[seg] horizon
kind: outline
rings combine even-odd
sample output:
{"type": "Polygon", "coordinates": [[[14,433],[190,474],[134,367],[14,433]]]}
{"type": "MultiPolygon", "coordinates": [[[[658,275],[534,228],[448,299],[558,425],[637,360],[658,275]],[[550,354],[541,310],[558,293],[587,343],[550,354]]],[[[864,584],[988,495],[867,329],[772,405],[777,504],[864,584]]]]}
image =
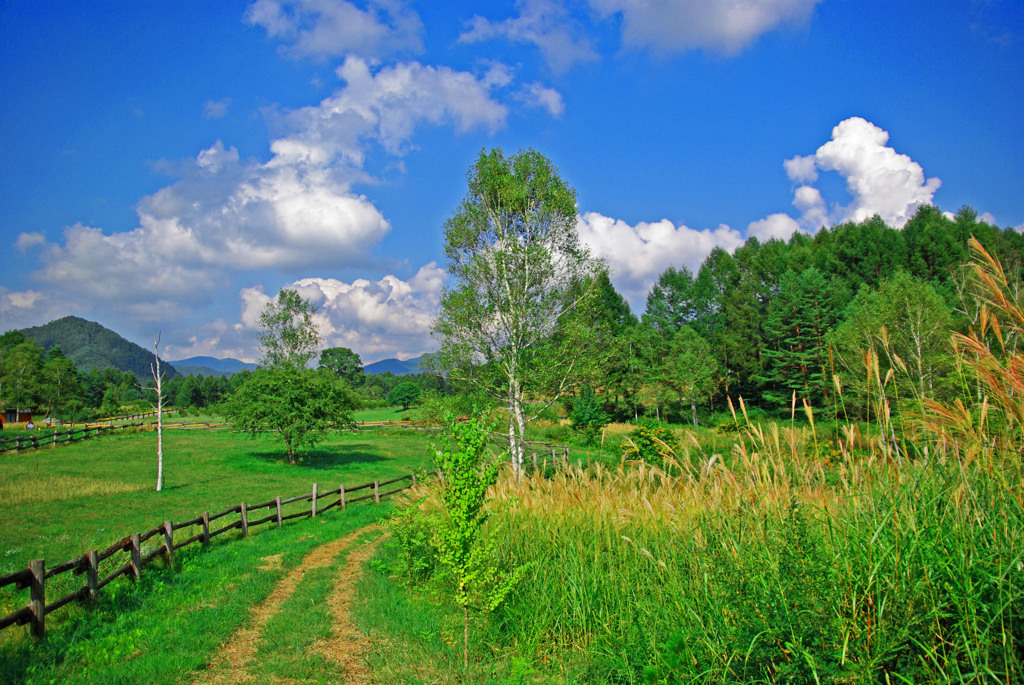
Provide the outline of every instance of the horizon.
{"type": "Polygon", "coordinates": [[[465,175],[481,149],[537,149],[577,191],[580,240],[612,267],[612,281],[638,315],[653,281],[670,265],[696,269],[713,247],[735,250],[746,238],[779,238],[877,214],[898,228],[923,204],[954,212],[969,205],[990,225],[1024,230],[1024,136],[1017,121],[1024,104],[1024,18],[1013,3],[961,0],[936,11],[933,4],[864,2],[853,13],[836,0],[673,2],[647,7],[619,0],[522,0],[486,5],[330,0],[255,0],[192,6],[157,4],[92,7],[69,3],[0,5],[1,111],[0,230],[10,246],[0,280],[0,330],[22,329],[72,314],[98,323],[133,341],[163,333],[161,357],[255,359],[258,312],[285,286],[314,301],[325,347],[349,347],[363,358],[408,360],[434,347],[429,332],[445,283],[442,227],[466,192],[465,175]]]}

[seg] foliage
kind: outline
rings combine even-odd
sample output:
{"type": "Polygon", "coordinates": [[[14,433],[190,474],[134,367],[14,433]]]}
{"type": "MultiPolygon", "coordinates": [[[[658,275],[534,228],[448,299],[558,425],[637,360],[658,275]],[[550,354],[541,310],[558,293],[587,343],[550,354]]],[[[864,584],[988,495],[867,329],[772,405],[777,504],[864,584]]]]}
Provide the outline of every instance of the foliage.
{"type": "Polygon", "coordinates": [[[434,530],[438,523],[436,515],[423,511],[422,500],[395,514],[390,523],[390,529],[400,551],[401,572],[406,575],[410,584],[423,582],[434,575],[438,563],[437,550],[433,543],[434,530]]]}
{"type": "Polygon", "coordinates": [[[292,289],[282,289],[274,300],[268,303],[259,317],[259,325],[262,330],[259,336],[260,349],[262,354],[261,365],[265,367],[285,366],[306,367],[318,351],[320,344],[320,337],[314,321],[315,307],[292,289]]]}
{"type": "MultiPolygon", "coordinates": [[[[143,382],[150,377],[149,366],[152,360],[152,353],[145,348],[129,341],[102,325],[73,316],[67,316],[41,326],[23,329],[24,336],[36,342],[47,352],[58,345],[64,356],[70,359],[83,375],[93,368],[103,371],[109,369],[133,374],[138,381],[143,382]]],[[[161,360],[169,379],[178,375],[172,366],[161,360]]]]}
{"type": "Polygon", "coordinates": [[[421,394],[421,390],[419,386],[410,382],[404,382],[395,386],[388,394],[388,399],[390,403],[402,405],[403,409],[407,409],[418,401],[421,394]]]}
{"type": "Polygon", "coordinates": [[[364,376],[362,361],[357,353],[348,348],[342,347],[332,347],[323,350],[320,354],[319,363],[319,368],[330,370],[353,385],[362,383],[364,376]]]}
{"type": "Polygon", "coordinates": [[[602,428],[609,422],[609,418],[602,410],[593,390],[590,386],[585,386],[574,402],[570,418],[574,429],[582,435],[585,445],[594,445],[602,428]]]}
{"type": "Polygon", "coordinates": [[[887,402],[893,405],[901,400],[932,398],[944,396],[945,375],[950,368],[949,342],[951,333],[951,315],[943,299],[931,285],[904,272],[900,272],[880,283],[878,290],[861,290],[848,307],[845,320],[830,332],[829,340],[834,346],[837,368],[841,373],[843,386],[853,390],[847,408],[866,408],[873,403],[877,413],[887,402]],[[890,378],[895,380],[894,385],[887,384],[890,378]]]}
{"type": "Polygon", "coordinates": [[[440,495],[444,506],[444,514],[435,528],[432,540],[437,550],[438,561],[451,575],[454,586],[454,601],[464,611],[464,665],[468,667],[469,610],[491,612],[499,606],[525,572],[526,567],[519,567],[509,571],[500,569],[494,559],[495,541],[492,533],[483,529],[488,516],[484,511],[488,488],[496,482],[500,462],[494,461],[488,464],[485,456],[488,430],[482,424],[479,416],[473,415],[463,424],[448,416],[448,432],[454,442],[436,452],[437,464],[442,474],[440,495]]]}
{"type": "Polygon", "coordinates": [[[455,213],[445,224],[445,251],[449,271],[457,285],[445,291],[433,332],[441,339],[441,348],[432,361],[446,374],[486,392],[508,406],[511,450],[514,463],[521,466],[526,426],[533,417],[526,414],[525,399],[529,392],[538,392],[553,403],[584,374],[589,347],[595,339],[592,312],[596,286],[597,265],[580,244],[576,231],[577,210],[574,190],[563,181],[547,158],[530,149],[507,158],[500,149],[481,153],[468,175],[468,192],[455,213]]]}
{"type": "Polygon", "coordinates": [[[678,449],[678,441],[674,432],[666,426],[651,422],[646,422],[631,431],[623,445],[623,458],[637,460],[658,466],[664,466],[666,457],[672,458],[678,449]]]}
{"type": "Polygon", "coordinates": [[[291,367],[275,367],[256,370],[225,404],[225,411],[234,423],[236,429],[249,434],[254,439],[269,430],[284,444],[289,463],[296,464],[296,455],[300,451],[318,443],[326,431],[352,424],[350,413],[355,407],[348,385],[331,372],[291,367]]]}

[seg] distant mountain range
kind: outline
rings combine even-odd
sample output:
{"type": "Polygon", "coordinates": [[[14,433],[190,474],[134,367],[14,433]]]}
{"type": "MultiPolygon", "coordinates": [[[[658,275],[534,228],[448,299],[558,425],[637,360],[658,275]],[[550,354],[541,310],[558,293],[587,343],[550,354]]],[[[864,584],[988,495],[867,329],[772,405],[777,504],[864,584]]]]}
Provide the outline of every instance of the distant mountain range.
{"type": "MultiPolygon", "coordinates": [[[[151,377],[150,365],[153,360],[153,352],[127,340],[98,323],[70,315],[41,326],[21,329],[21,333],[27,338],[35,341],[47,351],[58,345],[63,354],[72,360],[79,371],[87,373],[94,367],[102,371],[108,368],[131,372],[142,382],[151,377]]],[[[177,376],[179,372],[170,364],[161,359],[162,370],[166,378],[177,376]]]]}
{"type": "Polygon", "coordinates": [[[253,370],[257,368],[257,364],[245,362],[231,358],[220,359],[207,356],[198,356],[170,362],[182,375],[193,376],[229,376],[244,370],[253,370]]]}
{"type": "MultiPolygon", "coordinates": [[[[59,345],[63,354],[72,360],[81,372],[86,373],[95,367],[102,371],[108,368],[131,372],[143,382],[150,377],[150,365],[153,359],[153,352],[127,340],[98,323],[72,316],[68,316],[37,327],[21,329],[21,333],[47,350],[59,345]]],[[[231,358],[220,359],[208,356],[197,356],[179,360],[170,361],[160,360],[166,378],[180,375],[227,376],[245,370],[254,370],[258,365],[231,358]]],[[[398,376],[420,373],[425,355],[403,361],[396,358],[385,359],[363,366],[366,374],[391,373],[398,376]]]]}
{"type": "Polygon", "coordinates": [[[415,358],[403,361],[396,358],[391,358],[364,365],[364,372],[368,374],[380,374],[389,372],[397,376],[416,374],[421,372],[420,365],[426,355],[422,355],[415,358]]]}

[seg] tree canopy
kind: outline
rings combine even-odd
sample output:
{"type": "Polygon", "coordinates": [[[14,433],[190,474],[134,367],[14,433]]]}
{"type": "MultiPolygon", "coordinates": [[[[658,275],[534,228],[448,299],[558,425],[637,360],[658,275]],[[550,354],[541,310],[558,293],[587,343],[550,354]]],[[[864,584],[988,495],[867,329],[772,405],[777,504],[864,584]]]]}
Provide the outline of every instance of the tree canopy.
{"type": "Polygon", "coordinates": [[[599,265],[580,244],[576,231],[576,192],[562,180],[548,158],[531,149],[506,157],[501,149],[481,152],[468,174],[468,193],[445,225],[445,250],[448,270],[456,284],[444,293],[434,331],[442,343],[434,361],[448,374],[477,387],[506,404],[510,414],[509,433],[513,460],[521,464],[526,425],[533,417],[526,415],[525,398],[531,392],[543,393],[543,399],[551,403],[579,380],[593,336],[589,318],[593,311],[599,265]]]}

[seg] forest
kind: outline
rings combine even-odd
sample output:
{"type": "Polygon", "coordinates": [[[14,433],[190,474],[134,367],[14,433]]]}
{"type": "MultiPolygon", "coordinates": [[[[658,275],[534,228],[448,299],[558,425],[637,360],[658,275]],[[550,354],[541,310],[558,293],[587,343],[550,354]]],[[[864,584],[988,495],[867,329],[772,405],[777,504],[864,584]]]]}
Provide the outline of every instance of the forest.
{"type": "MultiPolygon", "coordinates": [[[[637,317],[603,270],[596,275],[597,302],[591,312],[599,342],[576,377],[578,385],[562,399],[567,413],[584,388],[595,393],[608,420],[635,420],[644,416],[676,423],[721,424],[731,420],[725,399],[743,397],[749,411],[783,419],[806,404],[856,420],[868,419],[867,385],[872,375],[893,376],[893,402],[949,398],[961,382],[947,352],[950,335],[977,325],[980,311],[966,291],[964,266],[970,259],[968,241],[973,235],[1017,280],[1024,262],[1024,236],[1015,231],[987,225],[967,206],[952,217],[931,205],[921,207],[901,231],[886,225],[879,217],[824,228],[813,235],[796,233],[787,241],[749,239],[732,254],[720,248],[712,249],[695,274],[683,265],[666,268],[648,294],[645,311],[637,317]],[[842,406],[836,405],[837,388],[844,390],[842,406]]],[[[74,346],[79,358],[38,337],[41,328],[6,332],[0,339],[0,405],[32,407],[61,419],[77,421],[148,407],[154,402],[153,379],[141,373],[153,359],[135,359],[123,372],[106,363],[86,366],[102,356],[98,347],[111,341],[103,337],[74,346]]],[[[362,374],[358,354],[354,368],[337,367],[337,358],[355,354],[344,348],[325,349],[321,362],[346,379],[363,406],[382,406],[395,386],[410,382],[431,396],[466,395],[470,389],[435,372],[404,376],[362,374]]],[[[211,408],[232,394],[248,377],[246,371],[230,377],[183,376],[171,373],[163,386],[167,404],[183,408],[211,408]]]]}

